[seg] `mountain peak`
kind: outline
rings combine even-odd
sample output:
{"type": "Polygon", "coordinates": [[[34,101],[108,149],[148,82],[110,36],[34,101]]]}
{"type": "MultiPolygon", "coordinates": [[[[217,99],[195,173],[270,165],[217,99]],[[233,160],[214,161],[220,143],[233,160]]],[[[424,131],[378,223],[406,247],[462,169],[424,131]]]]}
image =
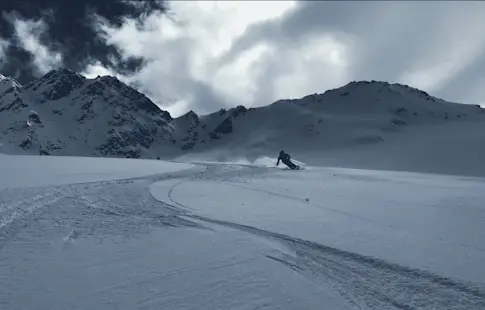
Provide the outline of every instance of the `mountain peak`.
{"type": "Polygon", "coordinates": [[[62,68],[58,69],[54,69],[50,71],[42,77],[41,76],[40,80],[63,79],[66,79],[70,81],[74,81],[85,80],[86,78],[78,73],[68,68],[62,68]]]}
{"type": "MultiPolygon", "coordinates": [[[[2,97],[6,96],[10,98],[10,100],[14,100],[17,99],[19,90],[23,86],[14,79],[13,78],[4,76],[0,74],[0,106],[2,106],[4,101],[2,97]]],[[[3,107],[0,107],[0,111],[4,110],[5,109],[4,105],[3,107]]]]}
{"type": "Polygon", "coordinates": [[[18,88],[21,87],[21,84],[14,79],[14,78],[2,75],[1,73],[0,76],[0,85],[3,86],[2,88],[6,87],[11,88],[9,87],[14,87],[18,88]]]}
{"type": "Polygon", "coordinates": [[[190,118],[197,119],[199,118],[197,114],[198,113],[196,113],[192,110],[190,110],[190,111],[181,116],[181,118],[190,118]]]}
{"type": "Polygon", "coordinates": [[[423,97],[432,97],[428,93],[424,91],[410,86],[405,84],[397,83],[391,83],[384,81],[379,81],[373,80],[369,81],[365,80],[359,81],[353,81],[344,86],[338,89],[345,90],[360,88],[366,89],[370,91],[374,90],[380,92],[384,90],[402,94],[405,92],[409,93],[418,94],[423,97]]]}
{"type": "Polygon", "coordinates": [[[42,77],[29,83],[25,87],[25,89],[29,89],[33,91],[38,91],[45,97],[40,99],[41,102],[52,100],[57,100],[70,94],[75,89],[79,88],[86,82],[86,78],[74,71],[67,68],[61,68],[50,71],[42,77]]]}
{"type": "Polygon", "coordinates": [[[440,101],[444,102],[444,100],[432,96],[424,91],[404,84],[396,83],[390,83],[385,81],[367,80],[361,80],[359,81],[353,81],[341,87],[325,91],[323,94],[315,94],[302,97],[307,101],[317,101],[319,102],[327,100],[334,101],[342,101],[336,98],[347,98],[346,101],[351,100],[356,102],[375,101],[384,101],[386,102],[398,100],[411,101],[419,100],[434,101],[440,101]]]}
{"type": "Polygon", "coordinates": [[[95,80],[105,84],[106,85],[114,87],[119,89],[128,87],[132,88],[121,81],[116,77],[108,75],[104,75],[106,76],[100,76],[95,79],[95,80]]]}

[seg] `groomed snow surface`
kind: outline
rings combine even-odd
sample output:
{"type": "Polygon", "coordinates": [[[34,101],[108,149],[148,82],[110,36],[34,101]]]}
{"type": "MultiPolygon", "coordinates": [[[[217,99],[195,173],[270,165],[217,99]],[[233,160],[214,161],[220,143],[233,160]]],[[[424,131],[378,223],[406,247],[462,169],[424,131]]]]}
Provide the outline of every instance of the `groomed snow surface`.
{"type": "Polygon", "coordinates": [[[0,162],[0,309],[353,309],[485,309],[485,190],[485,178],[305,166],[303,170],[294,171],[275,166],[276,158],[262,158],[222,164],[202,162],[182,163],[142,160],[16,156],[2,155],[0,162]]]}

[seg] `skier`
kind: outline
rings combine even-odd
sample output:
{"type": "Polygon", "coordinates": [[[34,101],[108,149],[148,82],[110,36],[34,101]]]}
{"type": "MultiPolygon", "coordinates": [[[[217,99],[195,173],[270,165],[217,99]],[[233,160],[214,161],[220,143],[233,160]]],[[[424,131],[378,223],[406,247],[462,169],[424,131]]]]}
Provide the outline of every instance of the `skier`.
{"type": "Polygon", "coordinates": [[[299,169],[300,167],[294,164],[290,159],[291,159],[290,155],[286,153],[282,150],[281,152],[280,150],[279,156],[277,162],[277,167],[279,164],[280,160],[291,169],[293,170],[295,169],[299,169]]]}

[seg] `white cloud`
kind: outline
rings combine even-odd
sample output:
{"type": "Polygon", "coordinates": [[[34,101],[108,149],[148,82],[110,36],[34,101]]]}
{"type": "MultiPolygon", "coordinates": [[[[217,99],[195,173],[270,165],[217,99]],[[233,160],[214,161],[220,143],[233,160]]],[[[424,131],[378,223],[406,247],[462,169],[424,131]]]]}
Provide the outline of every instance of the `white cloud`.
{"type": "Polygon", "coordinates": [[[89,78],[95,78],[98,76],[104,76],[108,75],[112,76],[116,76],[116,73],[106,68],[98,61],[94,63],[87,65],[87,66],[81,74],[86,77],[89,78]]]}
{"type": "Polygon", "coordinates": [[[39,37],[46,29],[45,23],[41,20],[34,21],[32,20],[24,20],[17,18],[13,19],[13,24],[15,29],[15,33],[23,49],[32,54],[33,58],[33,63],[40,74],[44,74],[62,64],[62,57],[60,53],[52,51],[41,43],[39,37]]]}
{"type": "Polygon", "coordinates": [[[139,31],[133,21],[128,21],[119,29],[110,28],[100,20],[98,26],[108,43],[115,45],[123,51],[126,56],[141,56],[148,60],[149,64],[137,74],[134,78],[153,99],[174,115],[179,115],[193,109],[201,113],[208,113],[218,109],[238,104],[253,104],[248,98],[252,98],[257,89],[255,82],[257,71],[255,64],[263,49],[259,47],[232,63],[225,66],[215,66],[217,57],[230,48],[233,40],[245,31],[248,26],[265,20],[277,18],[296,5],[291,1],[263,1],[259,2],[249,1],[222,2],[210,1],[192,2],[176,1],[169,4],[175,15],[171,17],[151,15],[145,23],[145,30],[139,31]]]}
{"type": "MultiPolygon", "coordinates": [[[[153,15],[148,18],[143,30],[138,29],[133,21],[127,21],[120,29],[112,29],[99,20],[98,25],[108,43],[119,47],[126,57],[135,56],[144,57],[149,63],[137,74],[128,80],[135,83],[156,102],[176,117],[192,109],[200,113],[207,113],[241,104],[248,106],[265,105],[282,98],[298,97],[340,86],[352,80],[371,79],[406,83],[452,100],[461,98],[470,103],[478,102],[478,97],[464,94],[462,88],[469,94],[482,92],[473,92],[478,73],[470,72],[481,59],[485,65],[485,38],[481,35],[485,26],[485,5],[478,3],[387,2],[383,3],[371,2],[222,1],[202,1],[198,2],[172,1],[170,16],[153,15]],[[469,84],[470,88],[452,86],[458,81],[469,84]]],[[[100,66],[87,68],[92,71],[103,72],[100,66]]]]}
{"type": "Polygon", "coordinates": [[[401,77],[402,82],[412,85],[431,92],[439,91],[449,81],[455,76],[464,71],[475,63],[478,59],[482,57],[485,50],[485,39],[482,29],[485,29],[485,20],[481,17],[485,11],[479,9],[480,14],[473,10],[465,10],[466,6],[453,12],[453,19],[443,18],[435,22],[433,36],[428,38],[429,42],[425,49],[423,49],[420,56],[401,77]]]}
{"type": "Polygon", "coordinates": [[[321,92],[321,90],[340,86],[348,80],[348,71],[351,61],[349,53],[349,48],[346,44],[331,36],[319,37],[308,41],[307,45],[290,50],[287,55],[279,58],[288,59],[293,59],[290,63],[292,66],[288,72],[279,76],[275,76],[276,85],[275,98],[289,98],[302,97],[315,92],[321,92]]]}

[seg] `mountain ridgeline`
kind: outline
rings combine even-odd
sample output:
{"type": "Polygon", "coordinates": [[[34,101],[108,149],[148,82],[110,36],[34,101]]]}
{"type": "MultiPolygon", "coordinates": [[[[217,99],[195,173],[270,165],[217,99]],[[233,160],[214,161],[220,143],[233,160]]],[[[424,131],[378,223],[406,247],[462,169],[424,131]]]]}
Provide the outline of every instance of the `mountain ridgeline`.
{"type": "Polygon", "coordinates": [[[167,112],[162,110],[146,96],[115,78],[106,76],[89,79],[69,69],[52,70],[39,79],[22,86],[12,78],[0,76],[0,153],[17,154],[124,157],[135,158],[172,158],[189,153],[209,152],[221,149],[235,151],[239,150],[259,152],[276,151],[285,146],[312,151],[337,149],[358,145],[369,145],[386,143],[395,134],[410,126],[451,122],[468,118],[482,118],[484,110],[477,106],[447,102],[416,89],[403,85],[372,81],[352,82],[340,88],[292,100],[281,100],[264,107],[247,109],[241,106],[207,115],[198,115],[191,111],[175,119],[167,112]]]}

